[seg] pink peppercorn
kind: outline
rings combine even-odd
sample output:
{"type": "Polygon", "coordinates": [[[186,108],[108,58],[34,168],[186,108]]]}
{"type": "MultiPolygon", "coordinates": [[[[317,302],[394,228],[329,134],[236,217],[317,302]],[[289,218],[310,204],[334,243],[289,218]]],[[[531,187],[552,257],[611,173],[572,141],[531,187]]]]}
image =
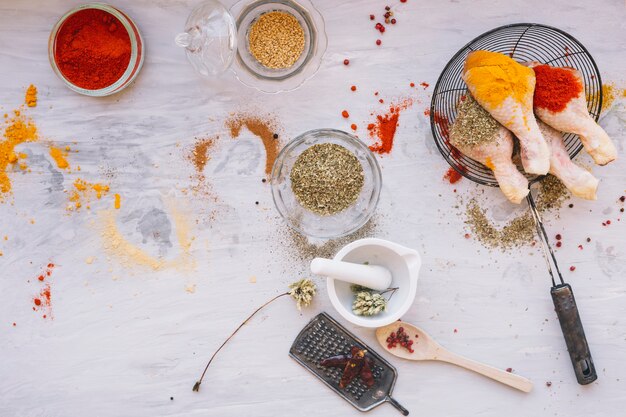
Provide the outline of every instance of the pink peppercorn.
{"type": "Polygon", "coordinates": [[[382,43],[380,39],[376,40],[376,45],[380,46],[382,43]]]}
{"type": "Polygon", "coordinates": [[[570,271],[575,271],[576,267],[574,266],[570,266],[570,271]]]}
{"type": "Polygon", "coordinates": [[[344,62],[343,60],[344,65],[347,65],[345,66],[349,65],[349,60],[348,59],[344,59],[344,62]]]}

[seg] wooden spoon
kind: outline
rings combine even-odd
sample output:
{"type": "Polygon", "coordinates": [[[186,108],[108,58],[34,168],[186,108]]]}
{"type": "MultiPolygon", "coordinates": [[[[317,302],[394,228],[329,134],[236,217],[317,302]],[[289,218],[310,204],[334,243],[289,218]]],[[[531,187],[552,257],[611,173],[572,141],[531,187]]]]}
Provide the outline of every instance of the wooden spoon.
{"type": "Polygon", "coordinates": [[[450,363],[473,371],[492,379],[524,392],[530,392],[533,386],[532,382],[524,377],[477,362],[455,354],[447,350],[440,345],[424,331],[408,323],[398,321],[388,325],[377,329],[376,334],[377,340],[386,351],[400,358],[411,360],[436,360],[450,363]],[[390,349],[386,340],[392,332],[397,332],[400,327],[403,327],[405,332],[413,342],[413,353],[399,345],[394,348],[390,349]]]}

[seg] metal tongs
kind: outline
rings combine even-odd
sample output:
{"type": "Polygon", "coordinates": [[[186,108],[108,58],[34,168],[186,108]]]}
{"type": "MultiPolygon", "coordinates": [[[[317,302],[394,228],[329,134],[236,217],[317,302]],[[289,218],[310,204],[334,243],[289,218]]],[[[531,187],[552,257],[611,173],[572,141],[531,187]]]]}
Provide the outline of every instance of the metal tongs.
{"type": "Polygon", "coordinates": [[[540,242],[543,250],[543,254],[553,285],[550,291],[566,344],[574,369],[578,383],[582,385],[589,384],[597,379],[597,375],[574,296],[571,286],[564,281],[554,254],[549,242],[547,235],[537,208],[530,192],[527,199],[536,227],[540,242]],[[558,274],[559,285],[556,283],[554,271],[558,274]]]}

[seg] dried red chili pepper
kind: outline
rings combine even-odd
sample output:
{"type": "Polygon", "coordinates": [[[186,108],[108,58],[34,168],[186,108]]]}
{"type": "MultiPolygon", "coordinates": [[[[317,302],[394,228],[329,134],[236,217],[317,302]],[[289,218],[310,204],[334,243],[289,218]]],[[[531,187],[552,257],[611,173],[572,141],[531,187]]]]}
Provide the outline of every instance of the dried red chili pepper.
{"type": "Polygon", "coordinates": [[[345,388],[355,377],[360,376],[364,383],[370,388],[375,382],[371,369],[373,365],[372,360],[366,356],[366,350],[353,346],[350,353],[347,355],[339,355],[324,359],[320,363],[321,366],[330,367],[345,367],[339,383],[339,388],[345,388]]]}

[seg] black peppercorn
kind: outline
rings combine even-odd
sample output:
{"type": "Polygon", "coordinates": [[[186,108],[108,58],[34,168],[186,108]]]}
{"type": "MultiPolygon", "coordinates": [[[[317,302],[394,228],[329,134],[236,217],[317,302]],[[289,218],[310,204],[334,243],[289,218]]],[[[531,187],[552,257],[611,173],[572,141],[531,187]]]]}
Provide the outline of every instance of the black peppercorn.
{"type": "Polygon", "coordinates": [[[273,136],[274,139],[278,139],[279,135],[276,133],[274,133],[273,136]]]}

